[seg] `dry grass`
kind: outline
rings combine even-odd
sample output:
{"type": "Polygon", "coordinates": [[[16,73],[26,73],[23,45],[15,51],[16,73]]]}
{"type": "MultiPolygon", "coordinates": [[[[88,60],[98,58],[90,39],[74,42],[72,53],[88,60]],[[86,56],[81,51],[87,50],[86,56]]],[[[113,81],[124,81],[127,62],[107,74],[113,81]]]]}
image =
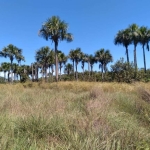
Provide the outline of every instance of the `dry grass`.
{"type": "Polygon", "coordinates": [[[149,106],[150,84],[139,83],[129,84],[108,83],[82,82],[60,82],[58,83],[52,83],[48,84],[44,83],[30,83],[10,85],[0,85],[0,128],[0,149],[56,149],[105,149],[109,150],[120,149],[146,149],[150,148],[150,129],[149,125],[150,121],[150,108],[149,106]]]}

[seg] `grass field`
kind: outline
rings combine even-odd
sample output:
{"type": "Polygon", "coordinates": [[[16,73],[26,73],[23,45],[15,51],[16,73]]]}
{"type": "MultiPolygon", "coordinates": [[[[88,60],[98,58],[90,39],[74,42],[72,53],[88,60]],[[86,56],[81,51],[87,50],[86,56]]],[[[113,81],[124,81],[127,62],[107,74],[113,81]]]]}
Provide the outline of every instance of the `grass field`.
{"type": "Polygon", "coordinates": [[[150,150],[150,83],[119,84],[119,83],[70,82],[61,82],[57,83],[52,83],[48,84],[44,83],[34,83],[16,84],[12,85],[8,84],[4,85],[0,85],[0,150],[150,150]]]}

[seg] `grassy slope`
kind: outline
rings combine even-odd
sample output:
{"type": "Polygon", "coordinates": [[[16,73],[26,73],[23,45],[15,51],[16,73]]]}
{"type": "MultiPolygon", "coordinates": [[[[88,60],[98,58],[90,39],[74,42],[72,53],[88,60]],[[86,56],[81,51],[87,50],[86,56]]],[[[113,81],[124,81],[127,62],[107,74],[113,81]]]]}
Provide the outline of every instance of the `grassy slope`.
{"type": "Polygon", "coordinates": [[[150,106],[149,102],[150,98],[150,84],[139,83],[131,84],[103,83],[69,82],[61,82],[59,83],[46,84],[38,83],[27,83],[23,85],[19,84],[13,85],[0,85],[0,149],[5,150],[48,150],[52,149],[85,150],[127,150],[142,149],[140,150],[150,149],[150,106]]]}

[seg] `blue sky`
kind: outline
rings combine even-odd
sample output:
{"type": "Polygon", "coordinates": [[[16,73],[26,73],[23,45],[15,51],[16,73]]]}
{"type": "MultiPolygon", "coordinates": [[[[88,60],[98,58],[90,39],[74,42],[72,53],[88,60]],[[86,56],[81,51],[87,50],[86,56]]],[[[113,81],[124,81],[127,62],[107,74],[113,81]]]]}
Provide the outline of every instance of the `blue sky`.
{"type": "MultiPolygon", "coordinates": [[[[114,62],[123,57],[124,57],[126,61],[125,48],[122,46],[118,46],[114,45],[114,38],[117,32],[121,29],[125,29],[130,24],[135,23],[140,26],[144,25],[150,27],[150,1],[148,0],[82,0],[57,0],[53,1],[49,0],[0,0],[0,51],[5,45],[12,44],[22,49],[26,60],[26,62],[21,64],[27,64],[29,65],[33,62],[35,62],[35,51],[39,49],[43,46],[48,46],[52,49],[54,48],[54,44],[50,41],[46,41],[42,38],[38,36],[38,32],[44,22],[49,18],[54,15],[59,16],[63,20],[69,24],[69,28],[68,32],[70,32],[73,34],[74,38],[73,42],[69,43],[64,41],[59,44],[58,49],[61,50],[67,54],[69,53],[70,49],[74,49],[80,47],[84,53],[90,54],[94,54],[96,50],[103,48],[105,49],[109,49],[114,58],[114,62]]],[[[143,67],[143,57],[141,44],[137,46],[137,58],[139,67],[143,67]]],[[[129,53],[130,61],[133,61],[133,44],[129,48],[129,53]]],[[[150,64],[149,60],[150,54],[146,49],[146,54],[147,68],[150,68],[150,64]]],[[[0,58],[0,63],[6,61],[10,59],[0,58]]],[[[95,70],[97,66],[99,65],[95,65],[95,70]]]]}

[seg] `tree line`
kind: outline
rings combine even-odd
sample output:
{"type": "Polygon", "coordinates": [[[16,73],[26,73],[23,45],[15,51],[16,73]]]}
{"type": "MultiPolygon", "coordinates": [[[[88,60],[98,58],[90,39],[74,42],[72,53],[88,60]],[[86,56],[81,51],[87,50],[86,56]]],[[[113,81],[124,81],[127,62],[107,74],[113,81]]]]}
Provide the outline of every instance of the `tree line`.
{"type": "Polygon", "coordinates": [[[7,57],[10,59],[10,63],[5,62],[1,64],[0,71],[4,71],[4,78],[6,82],[6,72],[8,72],[8,77],[8,81],[13,82],[13,80],[18,80],[18,75],[21,82],[22,81],[26,81],[31,75],[32,81],[39,81],[39,73],[41,73],[40,79],[45,79],[46,83],[51,77],[51,82],[55,76],[55,81],[62,80],[62,76],[66,78],[70,77],[72,76],[74,80],[79,80],[77,79],[84,80],[89,79],[94,76],[96,82],[100,77],[101,81],[108,80],[113,81],[117,79],[117,81],[122,81],[121,78],[127,79],[128,83],[132,78],[137,79],[143,78],[145,75],[140,76],[137,64],[136,49],[137,45],[141,44],[143,49],[144,71],[146,73],[145,47],[149,50],[150,30],[146,27],[142,26],[142,28],[135,24],[129,25],[129,27],[123,30],[119,30],[114,40],[114,45],[122,45],[126,48],[127,62],[122,59],[118,60],[115,64],[111,66],[111,71],[108,71],[107,67],[108,63],[113,62],[113,57],[109,50],[102,48],[96,51],[95,54],[86,54],[82,52],[81,48],[71,49],[68,55],[66,55],[60,50],[58,50],[58,45],[60,41],[65,41],[69,42],[73,41],[73,35],[67,32],[68,30],[68,24],[60,19],[58,16],[53,16],[44,23],[39,31],[39,36],[43,37],[46,40],[51,40],[54,44],[54,50],[47,46],[42,47],[36,51],[35,58],[36,62],[32,63],[31,66],[25,65],[21,65],[21,61],[26,61],[22,53],[22,49],[18,48],[10,43],[7,47],[4,47],[0,53],[0,57],[7,57]],[[134,44],[134,63],[130,62],[129,59],[128,47],[130,44],[134,44]],[[93,71],[93,67],[95,63],[98,63],[99,65],[100,72],[93,71]],[[78,64],[81,63],[82,73],[78,71],[78,64]],[[88,65],[88,69],[85,71],[85,63],[89,64],[88,65]],[[73,63],[66,63],[69,58],[73,63]],[[16,59],[18,63],[12,63],[16,59]],[[62,75],[62,68],[65,74],[62,75]],[[9,78],[10,73],[11,75],[11,81],[9,78]]]}
{"type": "Polygon", "coordinates": [[[138,44],[142,45],[143,53],[144,70],[146,74],[146,65],[145,50],[145,46],[148,51],[149,51],[150,32],[150,29],[148,27],[142,26],[140,27],[136,24],[131,24],[133,25],[129,25],[129,27],[125,29],[121,30],[119,30],[116,36],[114,41],[115,45],[120,45],[120,44],[124,46],[126,50],[127,60],[128,64],[130,61],[129,62],[129,57],[128,46],[131,44],[135,45],[134,46],[134,66],[136,70],[137,68],[137,59],[136,52],[137,54],[136,49],[138,44]]]}
{"type": "MultiPolygon", "coordinates": [[[[31,77],[33,81],[38,81],[39,73],[41,73],[41,78],[44,79],[44,77],[46,82],[48,81],[48,77],[52,76],[50,77],[53,79],[54,68],[55,64],[55,51],[47,46],[43,47],[36,51],[35,58],[36,62],[32,63],[31,66],[25,65],[19,65],[22,63],[20,62],[25,60],[23,56],[19,53],[18,55],[17,47],[14,47],[16,46],[10,44],[1,51],[1,56],[10,58],[10,63],[7,62],[1,63],[1,68],[0,68],[4,73],[4,77],[6,80],[6,72],[8,72],[8,80],[9,78],[9,74],[11,74],[11,83],[14,79],[18,80],[18,76],[23,77],[24,74],[28,74],[26,75],[31,77]],[[18,64],[12,62],[15,58],[18,62],[18,64]],[[13,76],[14,73],[14,78],[13,76]]],[[[78,64],[81,62],[82,73],[84,77],[85,67],[85,63],[89,64],[88,65],[88,76],[92,75],[93,73],[93,67],[95,63],[99,63],[99,68],[101,69],[102,75],[102,79],[104,78],[103,73],[107,71],[107,65],[108,63],[113,61],[112,55],[111,55],[109,50],[101,49],[96,51],[95,55],[84,54],[81,50],[81,48],[77,48],[75,49],[71,49],[68,55],[65,55],[62,51],[58,50],[57,49],[58,65],[59,71],[58,69],[59,78],[57,79],[61,80],[62,68],[64,71],[64,73],[68,75],[73,74],[74,78],[74,79],[78,80],[78,64]],[[69,58],[72,62],[72,64],[67,62],[69,58]]]]}

